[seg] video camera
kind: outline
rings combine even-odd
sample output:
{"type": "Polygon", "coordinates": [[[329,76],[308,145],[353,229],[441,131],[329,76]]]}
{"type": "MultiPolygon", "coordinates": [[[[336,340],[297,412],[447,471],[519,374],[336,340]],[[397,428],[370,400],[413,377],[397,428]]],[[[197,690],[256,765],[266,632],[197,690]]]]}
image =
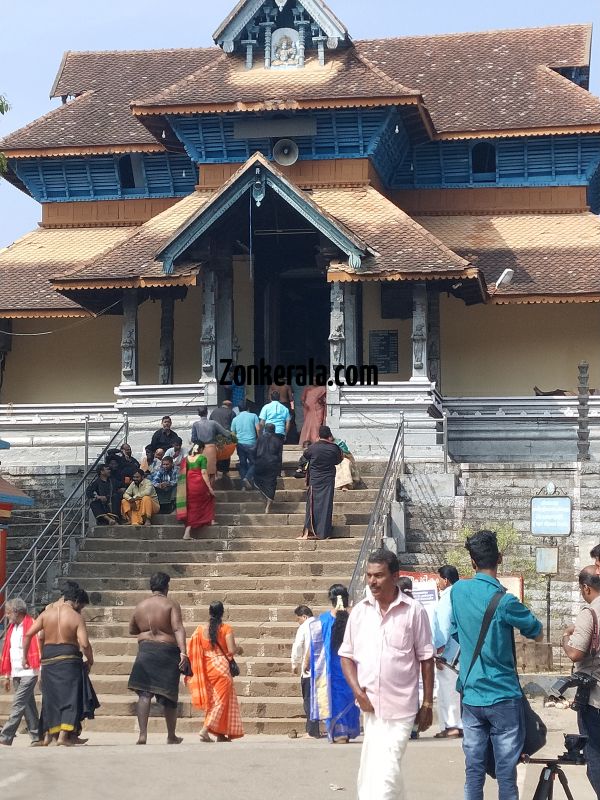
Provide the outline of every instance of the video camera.
{"type": "Polygon", "coordinates": [[[589,703],[591,690],[596,686],[597,680],[592,676],[588,674],[580,672],[575,672],[568,676],[559,678],[552,686],[549,693],[549,698],[555,700],[560,700],[564,699],[564,692],[570,688],[577,687],[577,689],[574,700],[571,705],[572,709],[576,711],[584,709],[589,703]]]}

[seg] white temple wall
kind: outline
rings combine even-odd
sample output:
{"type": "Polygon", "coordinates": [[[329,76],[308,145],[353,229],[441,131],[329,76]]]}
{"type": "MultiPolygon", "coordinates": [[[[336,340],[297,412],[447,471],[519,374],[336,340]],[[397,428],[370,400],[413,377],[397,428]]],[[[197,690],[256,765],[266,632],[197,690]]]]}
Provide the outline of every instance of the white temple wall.
{"type": "Polygon", "coordinates": [[[379,283],[365,281],[362,288],[363,306],[363,363],[369,364],[369,346],[370,330],[398,331],[398,372],[389,374],[380,373],[379,377],[380,381],[405,381],[410,379],[412,372],[412,353],[411,338],[412,320],[386,319],[381,319],[381,291],[379,283]]]}
{"type": "Polygon", "coordinates": [[[596,303],[523,305],[480,305],[467,307],[458,299],[441,296],[441,339],[442,393],[446,396],[502,396],[519,395],[532,396],[535,385],[547,392],[556,388],[576,390],[578,377],[578,364],[582,359],[590,362],[590,387],[600,389],[600,305],[596,303]]]}

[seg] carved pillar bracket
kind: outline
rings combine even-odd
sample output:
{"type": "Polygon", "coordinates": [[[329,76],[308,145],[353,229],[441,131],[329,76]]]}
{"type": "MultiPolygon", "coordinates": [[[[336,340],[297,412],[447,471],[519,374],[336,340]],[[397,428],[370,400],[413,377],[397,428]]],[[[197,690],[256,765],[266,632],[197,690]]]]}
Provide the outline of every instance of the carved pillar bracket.
{"type": "Polygon", "coordinates": [[[138,380],[138,294],[136,289],[128,289],[123,291],[122,306],[123,314],[122,327],[121,350],[122,354],[121,383],[136,385],[138,380]]]}
{"type": "Polygon", "coordinates": [[[426,283],[415,283],[413,287],[412,344],[413,357],[411,382],[429,382],[427,369],[428,339],[428,304],[426,283]]]}
{"type": "Polygon", "coordinates": [[[344,290],[340,282],[332,282],[331,287],[330,337],[329,335],[330,351],[330,368],[333,370],[336,366],[345,365],[346,357],[345,348],[346,344],[345,329],[345,317],[344,290]]]}
{"type": "Polygon", "coordinates": [[[203,283],[202,332],[200,342],[201,346],[202,366],[201,382],[216,381],[216,375],[216,277],[214,269],[208,266],[202,271],[203,283]]]}
{"type": "Polygon", "coordinates": [[[440,293],[434,290],[428,292],[428,376],[432,382],[436,383],[436,389],[441,393],[442,379],[441,352],[440,306],[440,293]]]}
{"type": "Polygon", "coordinates": [[[275,23],[271,21],[260,23],[260,27],[264,28],[264,43],[265,69],[270,69],[272,62],[272,34],[275,23]]]}
{"type": "Polygon", "coordinates": [[[161,298],[160,348],[159,369],[159,385],[171,385],[173,381],[174,347],[174,308],[175,302],[172,295],[166,295],[161,298]]]}

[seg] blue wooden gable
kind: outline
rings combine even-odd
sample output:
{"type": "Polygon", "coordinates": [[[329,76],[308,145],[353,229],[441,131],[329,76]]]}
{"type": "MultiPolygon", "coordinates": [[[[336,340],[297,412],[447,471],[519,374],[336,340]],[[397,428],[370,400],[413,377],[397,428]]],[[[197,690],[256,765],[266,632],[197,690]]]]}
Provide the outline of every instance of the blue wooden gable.
{"type": "Polygon", "coordinates": [[[194,190],[197,180],[197,168],[185,154],[159,153],[133,154],[136,167],[133,180],[126,181],[128,171],[123,169],[123,159],[132,158],[129,154],[122,156],[92,156],[84,158],[55,158],[9,159],[9,167],[25,185],[34,198],[40,202],[58,202],[62,201],[185,196],[194,190]]]}
{"type": "MultiPolygon", "coordinates": [[[[375,152],[386,125],[390,125],[391,113],[397,116],[397,112],[391,112],[389,108],[373,108],[369,109],[349,109],[316,111],[309,115],[305,113],[295,116],[316,122],[316,136],[291,136],[298,145],[301,159],[360,158],[370,156],[375,152]]],[[[271,160],[273,146],[279,137],[255,139],[239,139],[235,137],[235,125],[239,120],[257,119],[264,120],[270,118],[264,115],[227,114],[215,115],[168,116],[168,121],[192,160],[199,163],[244,163],[253,153],[259,152],[271,160]]]]}
{"type": "Polygon", "coordinates": [[[454,188],[491,185],[504,186],[587,185],[600,162],[600,136],[590,135],[574,135],[488,140],[487,146],[495,148],[495,167],[492,173],[476,174],[473,169],[473,150],[481,141],[430,142],[413,147],[411,157],[397,163],[389,182],[393,188],[454,188]]]}

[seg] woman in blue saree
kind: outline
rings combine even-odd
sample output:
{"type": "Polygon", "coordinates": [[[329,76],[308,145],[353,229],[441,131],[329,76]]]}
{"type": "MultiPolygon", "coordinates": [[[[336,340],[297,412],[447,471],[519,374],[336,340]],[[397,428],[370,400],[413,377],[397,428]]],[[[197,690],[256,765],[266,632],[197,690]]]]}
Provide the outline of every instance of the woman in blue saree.
{"type": "Polygon", "coordinates": [[[348,610],[349,596],[347,588],[340,584],[335,584],[328,590],[332,608],[310,623],[311,720],[325,721],[329,740],[334,743],[346,743],[360,735],[360,711],[356,705],[353,693],[344,677],[338,652],[342,643],[348,618],[348,610]]]}

